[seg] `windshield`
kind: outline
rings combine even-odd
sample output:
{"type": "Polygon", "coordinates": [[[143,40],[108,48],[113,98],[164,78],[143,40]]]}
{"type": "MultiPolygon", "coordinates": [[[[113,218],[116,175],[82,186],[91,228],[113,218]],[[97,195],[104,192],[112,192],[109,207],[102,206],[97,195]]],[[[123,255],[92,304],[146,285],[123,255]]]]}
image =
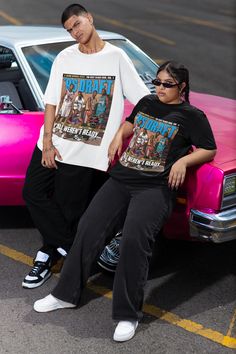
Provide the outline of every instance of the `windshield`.
{"type": "MultiPolygon", "coordinates": [[[[43,93],[45,91],[49,76],[52,64],[56,56],[60,51],[74,43],[70,41],[68,42],[62,42],[45,44],[41,45],[37,45],[26,47],[22,49],[25,56],[29,64],[43,93]]],[[[107,40],[111,43],[124,50],[132,61],[138,73],[152,93],[156,91],[151,83],[151,79],[155,78],[157,70],[157,64],[156,64],[138,48],[131,43],[125,40],[119,39],[114,40],[107,40]]]]}
{"type": "Polygon", "coordinates": [[[109,42],[122,49],[123,49],[130,58],[132,61],[139,75],[142,79],[151,92],[156,92],[154,85],[150,81],[156,77],[157,69],[157,64],[155,63],[137,47],[130,42],[129,43],[126,39],[122,40],[118,39],[120,40],[109,40],[109,42]]]}

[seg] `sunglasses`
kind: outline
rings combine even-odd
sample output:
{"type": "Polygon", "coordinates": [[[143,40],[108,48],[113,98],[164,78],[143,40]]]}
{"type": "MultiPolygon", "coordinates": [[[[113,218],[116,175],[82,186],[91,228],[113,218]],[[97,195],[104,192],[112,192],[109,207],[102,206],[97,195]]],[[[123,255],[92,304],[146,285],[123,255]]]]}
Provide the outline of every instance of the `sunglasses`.
{"type": "Polygon", "coordinates": [[[173,83],[163,82],[157,79],[153,79],[152,82],[153,85],[157,86],[161,86],[161,85],[165,88],[170,88],[180,85],[176,83],[175,84],[173,83]]]}

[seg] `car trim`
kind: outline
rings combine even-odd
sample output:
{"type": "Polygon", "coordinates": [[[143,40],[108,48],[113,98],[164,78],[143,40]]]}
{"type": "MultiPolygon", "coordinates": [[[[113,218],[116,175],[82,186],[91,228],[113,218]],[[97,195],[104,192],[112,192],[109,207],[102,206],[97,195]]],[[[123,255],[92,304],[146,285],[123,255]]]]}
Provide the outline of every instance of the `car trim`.
{"type": "Polygon", "coordinates": [[[199,211],[200,210],[191,209],[190,214],[190,221],[189,219],[190,227],[190,233],[191,237],[193,237],[204,240],[209,241],[216,243],[220,243],[232,240],[236,240],[236,208],[231,208],[231,209],[218,213],[214,213],[210,214],[199,211]]]}

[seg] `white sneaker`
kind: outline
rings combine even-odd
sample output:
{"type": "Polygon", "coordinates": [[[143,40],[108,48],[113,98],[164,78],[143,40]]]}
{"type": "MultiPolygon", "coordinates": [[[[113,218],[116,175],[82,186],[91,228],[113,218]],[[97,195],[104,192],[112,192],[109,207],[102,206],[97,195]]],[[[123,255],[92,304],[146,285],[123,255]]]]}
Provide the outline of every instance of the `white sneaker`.
{"type": "Polygon", "coordinates": [[[138,325],[138,321],[120,321],[117,326],[114,333],[113,338],[116,341],[121,342],[129,340],[135,335],[135,331],[138,325]]]}
{"type": "Polygon", "coordinates": [[[33,266],[29,273],[26,275],[22,283],[23,288],[25,288],[32,289],[40,286],[48,279],[49,279],[52,274],[51,271],[51,260],[49,255],[41,251],[38,251],[35,259],[34,260],[33,266]]]}
{"type": "Polygon", "coordinates": [[[61,256],[66,257],[67,255],[67,253],[63,248],[59,247],[58,246],[57,251],[61,256]]]}
{"type": "Polygon", "coordinates": [[[76,307],[76,305],[60,300],[53,296],[53,295],[50,294],[44,298],[39,300],[35,302],[33,307],[35,311],[40,312],[48,312],[53,311],[59,309],[68,308],[72,308],[76,307]]]}

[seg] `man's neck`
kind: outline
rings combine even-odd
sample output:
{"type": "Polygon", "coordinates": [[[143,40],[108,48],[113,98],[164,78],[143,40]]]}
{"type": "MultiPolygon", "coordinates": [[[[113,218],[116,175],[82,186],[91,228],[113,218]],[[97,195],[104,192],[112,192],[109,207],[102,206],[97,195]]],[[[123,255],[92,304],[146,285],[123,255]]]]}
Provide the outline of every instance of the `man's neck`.
{"type": "Polygon", "coordinates": [[[96,53],[100,51],[104,48],[105,44],[105,43],[97,34],[91,38],[87,43],[83,44],[80,43],[79,45],[79,49],[82,53],[87,54],[91,54],[96,53]]]}

